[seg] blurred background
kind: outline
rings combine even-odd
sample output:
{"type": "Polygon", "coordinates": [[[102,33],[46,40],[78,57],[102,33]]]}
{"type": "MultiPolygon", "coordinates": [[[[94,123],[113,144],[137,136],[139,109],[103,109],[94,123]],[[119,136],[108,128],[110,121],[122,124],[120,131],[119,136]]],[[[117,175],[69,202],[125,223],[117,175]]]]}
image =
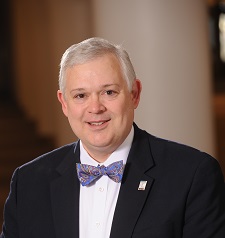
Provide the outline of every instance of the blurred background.
{"type": "Polygon", "coordinates": [[[72,133],[57,101],[56,94],[58,87],[58,75],[60,59],[64,51],[71,45],[93,36],[103,37],[118,44],[123,44],[129,53],[139,78],[143,84],[143,91],[140,105],[136,112],[135,121],[140,127],[157,136],[181,142],[205,151],[217,158],[225,175],[225,1],[209,0],[173,0],[169,1],[157,0],[52,0],[1,0],[0,11],[0,28],[1,32],[0,43],[0,226],[2,222],[2,216],[4,203],[9,191],[10,179],[13,172],[16,167],[33,159],[37,156],[62,145],[76,140],[76,136],[72,133]]]}

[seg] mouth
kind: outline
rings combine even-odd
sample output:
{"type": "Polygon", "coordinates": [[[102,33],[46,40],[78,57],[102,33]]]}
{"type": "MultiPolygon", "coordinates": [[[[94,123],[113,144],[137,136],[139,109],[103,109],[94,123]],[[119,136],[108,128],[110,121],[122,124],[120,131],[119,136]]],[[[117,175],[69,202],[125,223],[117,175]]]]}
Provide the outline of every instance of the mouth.
{"type": "Polygon", "coordinates": [[[105,124],[111,120],[105,120],[103,121],[96,121],[88,122],[88,124],[92,126],[97,126],[95,127],[100,126],[101,126],[105,124]]]}

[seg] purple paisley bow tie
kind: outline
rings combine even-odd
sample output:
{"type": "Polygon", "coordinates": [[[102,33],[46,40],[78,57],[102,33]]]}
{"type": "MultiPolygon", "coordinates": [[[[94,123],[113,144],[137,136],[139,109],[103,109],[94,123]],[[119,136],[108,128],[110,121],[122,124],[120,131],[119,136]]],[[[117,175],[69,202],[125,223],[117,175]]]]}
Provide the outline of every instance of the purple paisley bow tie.
{"type": "Polygon", "coordinates": [[[97,167],[89,165],[77,163],[76,165],[78,177],[78,178],[83,187],[84,186],[88,185],[97,179],[104,175],[106,175],[115,182],[118,183],[122,180],[123,173],[124,167],[122,159],[121,161],[115,162],[106,167],[107,166],[102,165],[97,166],[97,167]]]}

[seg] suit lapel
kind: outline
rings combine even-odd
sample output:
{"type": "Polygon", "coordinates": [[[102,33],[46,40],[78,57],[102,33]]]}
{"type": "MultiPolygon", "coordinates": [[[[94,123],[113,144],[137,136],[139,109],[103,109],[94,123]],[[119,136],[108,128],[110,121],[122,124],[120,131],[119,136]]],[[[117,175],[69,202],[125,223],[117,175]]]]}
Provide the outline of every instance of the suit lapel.
{"type": "Polygon", "coordinates": [[[131,238],[133,230],[147,198],[149,194],[153,179],[145,173],[154,165],[151,155],[150,147],[148,138],[147,133],[140,130],[134,124],[135,131],[134,138],[125,169],[123,178],[117,203],[112,226],[110,238],[131,238]],[[146,181],[147,183],[145,190],[138,190],[139,185],[141,181],[146,181]]]}
{"type": "Polygon", "coordinates": [[[57,238],[65,237],[70,238],[79,238],[79,198],[80,184],[76,175],[76,168],[75,166],[76,162],[79,162],[79,146],[77,146],[74,154],[74,146],[71,150],[62,161],[60,165],[58,166],[56,170],[59,176],[51,182],[51,193],[52,209],[53,217],[55,228],[57,238]]]}

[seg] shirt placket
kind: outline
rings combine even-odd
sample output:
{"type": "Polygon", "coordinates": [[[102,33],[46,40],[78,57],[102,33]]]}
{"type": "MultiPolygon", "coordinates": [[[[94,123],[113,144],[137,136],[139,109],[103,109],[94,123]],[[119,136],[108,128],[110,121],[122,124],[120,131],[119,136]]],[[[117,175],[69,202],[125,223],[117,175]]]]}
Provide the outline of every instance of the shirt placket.
{"type": "Polygon", "coordinates": [[[93,196],[93,208],[92,219],[91,232],[90,237],[95,237],[104,238],[104,228],[105,230],[104,221],[104,217],[106,204],[107,194],[108,179],[110,179],[105,175],[104,175],[96,182],[94,191],[93,196]]]}

